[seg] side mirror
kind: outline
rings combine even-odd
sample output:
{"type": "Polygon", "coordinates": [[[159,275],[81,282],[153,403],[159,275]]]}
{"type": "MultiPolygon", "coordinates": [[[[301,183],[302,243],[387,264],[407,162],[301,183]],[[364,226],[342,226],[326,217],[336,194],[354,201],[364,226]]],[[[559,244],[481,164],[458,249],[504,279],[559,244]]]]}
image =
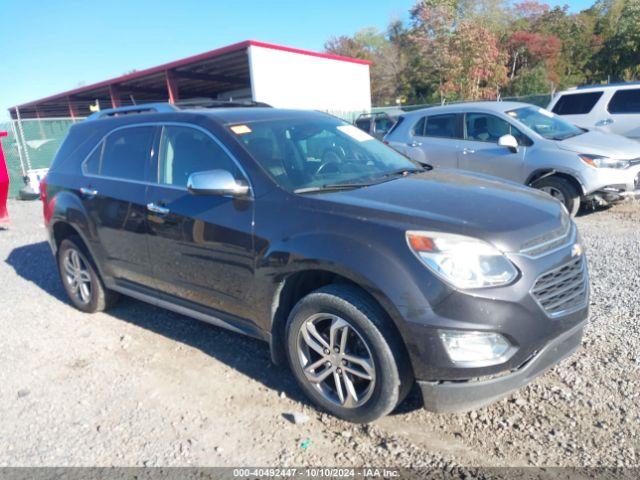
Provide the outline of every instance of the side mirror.
{"type": "Polygon", "coordinates": [[[513,135],[507,134],[500,137],[498,141],[498,145],[504,147],[508,148],[512,153],[517,153],[519,148],[518,141],[513,135]]]}
{"type": "Polygon", "coordinates": [[[249,191],[249,186],[239,182],[235,179],[231,173],[225,170],[208,170],[210,171],[195,172],[190,175],[187,182],[187,188],[189,192],[195,195],[218,195],[238,197],[244,197],[248,195],[249,191]]]}

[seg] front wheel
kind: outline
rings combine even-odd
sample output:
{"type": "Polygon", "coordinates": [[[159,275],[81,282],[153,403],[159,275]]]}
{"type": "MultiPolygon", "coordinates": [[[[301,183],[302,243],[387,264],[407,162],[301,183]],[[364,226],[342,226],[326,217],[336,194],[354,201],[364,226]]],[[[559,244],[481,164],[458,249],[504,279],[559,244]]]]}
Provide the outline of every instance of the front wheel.
{"type": "Polygon", "coordinates": [[[573,184],[567,179],[557,176],[549,176],[551,177],[546,177],[534,183],[532,186],[546,193],[560,201],[564,205],[571,216],[574,217],[577,213],[580,207],[580,194],[573,184]]]}
{"type": "Polygon", "coordinates": [[[412,378],[398,336],[389,324],[383,313],[362,291],[350,286],[337,284],[324,287],[309,294],[298,303],[290,314],[287,326],[287,353],[291,368],[300,386],[316,405],[338,417],[352,422],[363,423],[372,421],[391,412],[403,399],[412,383],[412,378]]]}

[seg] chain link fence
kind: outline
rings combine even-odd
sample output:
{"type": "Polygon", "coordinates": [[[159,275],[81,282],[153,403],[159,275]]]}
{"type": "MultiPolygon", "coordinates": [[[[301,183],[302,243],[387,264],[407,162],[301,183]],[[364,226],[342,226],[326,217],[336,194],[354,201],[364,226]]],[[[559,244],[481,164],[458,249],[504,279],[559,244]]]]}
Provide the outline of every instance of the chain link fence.
{"type": "Polygon", "coordinates": [[[17,121],[0,122],[0,131],[8,131],[8,136],[3,138],[2,142],[10,178],[10,185],[9,196],[13,198],[17,197],[19,191],[25,184],[23,179],[29,170],[41,168],[48,168],[74,120],[62,118],[54,119],[32,119],[17,121]]]}

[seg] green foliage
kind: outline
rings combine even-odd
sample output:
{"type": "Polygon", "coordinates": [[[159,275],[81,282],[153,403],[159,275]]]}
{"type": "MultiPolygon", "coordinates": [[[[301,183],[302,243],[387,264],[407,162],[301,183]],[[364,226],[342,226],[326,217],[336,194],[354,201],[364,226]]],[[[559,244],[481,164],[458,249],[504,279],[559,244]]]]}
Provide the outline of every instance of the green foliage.
{"type": "Polygon", "coordinates": [[[371,60],[372,95],[375,104],[394,104],[398,102],[425,103],[463,99],[484,99],[510,95],[546,94],[557,89],[584,83],[593,83],[611,80],[634,80],[640,78],[640,0],[596,0],[593,6],[579,13],[569,13],[567,7],[552,7],[537,0],[418,0],[411,9],[408,22],[393,21],[385,33],[373,28],[366,28],[353,35],[329,38],[324,47],[329,52],[371,60]]]}

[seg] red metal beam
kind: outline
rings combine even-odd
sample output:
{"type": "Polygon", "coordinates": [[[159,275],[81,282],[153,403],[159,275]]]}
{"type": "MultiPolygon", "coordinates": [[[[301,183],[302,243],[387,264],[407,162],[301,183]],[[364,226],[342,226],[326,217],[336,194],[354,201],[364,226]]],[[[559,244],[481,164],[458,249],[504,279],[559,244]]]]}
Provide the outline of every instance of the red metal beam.
{"type": "Polygon", "coordinates": [[[179,92],[177,83],[176,78],[172,70],[166,70],[165,74],[166,78],[166,82],[168,93],[169,99],[169,103],[174,104],[179,100],[179,92]]]}
{"type": "Polygon", "coordinates": [[[75,120],[79,115],[78,109],[76,105],[72,102],[71,97],[67,97],[67,102],[69,110],[69,114],[71,118],[75,120]]]}
{"type": "Polygon", "coordinates": [[[120,91],[118,85],[114,84],[110,84],[112,85],[109,85],[109,90],[112,108],[117,108],[121,106],[120,91]]]}

